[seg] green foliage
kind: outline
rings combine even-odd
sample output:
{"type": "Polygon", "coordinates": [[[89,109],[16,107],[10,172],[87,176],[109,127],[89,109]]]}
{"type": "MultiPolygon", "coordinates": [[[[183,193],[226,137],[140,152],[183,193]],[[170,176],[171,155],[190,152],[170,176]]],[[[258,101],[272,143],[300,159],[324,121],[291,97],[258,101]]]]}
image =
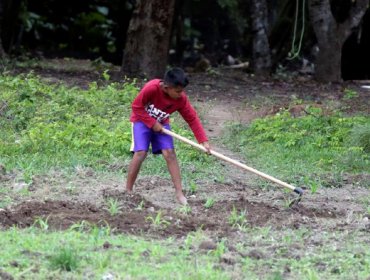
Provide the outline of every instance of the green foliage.
{"type": "Polygon", "coordinates": [[[231,226],[240,229],[245,229],[246,225],[247,227],[247,222],[246,211],[241,211],[239,212],[233,205],[233,208],[229,216],[228,221],[231,226]]]}
{"type": "Polygon", "coordinates": [[[163,215],[162,211],[158,211],[156,216],[154,217],[150,216],[146,217],[146,220],[150,222],[154,227],[161,228],[166,228],[170,223],[162,217],[163,215]]]}
{"type": "Polygon", "coordinates": [[[196,193],[198,189],[198,185],[193,181],[191,181],[189,185],[189,192],[190,194],[194,194],[196,193]]]}
{"type": "Polygon", "coordinates": [[[130,105],[138,90],[134,81],[122,85],[113,83],[102,88],[93,82],[86,91],[75,88],[68,88],[62,85],[49,85],[42,82],[36,77],[32,75],[21,75],[16,77],[0,76],[0,102],[2,110],[0,114],[0,124],[2,131],[0,138],[0,156],[5,159],[5,164],[12,165],[18,167],[26,157],[28,164],[34,159],[50,166],[54,166],[68,158],[70,165],[82,164],[121,156],[128,153],[131,140],[130,124],[128,119],[130,111],[130,105]]]}
{"type": "Polygon", "coordinates": [[[236,9],[238,6],[238,1],[236,0],[219,0],[217,1],[220,6],[220,7],[225,8],[236,9]]]}
{"type": "Polygon", "coordinates": [[[0,244],[1,250],[0,267],[16,279],[91,279],[106,279],[110,275],[109,279],[167,279],[169,275],[175,275],[175,279],[229,279],[228,272],[215,267],[219,260],[212,254],[195,254],[179,245],[183,243],[177,239],[149,239],[144,237],[124,234],[111,234],[98,237],[97,243],[91,231],[79,231],[80,227],[91,226],[87,224],[75,226],[75,230],[61,231],[41,231],[37,229],[24,229],[14,228],[0,231],[0,244]],[[196,269],[194,269],[194,259],[196,259],[196,269]],[[105,249],[104,244],[111,244],[105,249]]]}
{"type": "Polygon", "coordinates": [[[348,100],[358,97],[359,95],[357,91],[350,89],[346,89],[344,90],[344,94],[343,98],[344,100],[348,100]]]}
{"type": "Polygon", "coordinates": [[[370,123],[366,123],[368,124],[354,126],[350,134],[351,144],[352,147],[360,147],[364,152],[369,153],[370,153],[370,123]]]}
{"type": "Polygon", "coordinates": [[[204,206],[204,207],[208,209],[213,207],[215,203],[215,199],[211,198],[208,198],[205,203],[204,206]]]}
{"type": "Polygon", "coordinates": [[[178,211],[179,213],[187,215],[192,213],[192,209],[190,205],[183,205],[177,209],[177,213],[178,211]]]}
{"type": "Polygon", "coordinates": [[[46,231],[50,228],[49,227],[48,221],[49,217],[45,218],[47,219],[41,219],[43,218],[40,217],[36,218],[33,225],[37,225],[41,230],[46,231]]]}
{"type": "Polygon", "coordinates": [[[107,208],[111,216],[114,216],[118,214],[122,208],[119,204],[119,201],[117,199],[113,198],[109,198],[107,201],[107,208]]]}
{"type": "Polygon", "coordinates": [[[330,116],[321,115],[315,108],[311,109],[312,115],[300,118],[292,118],[289,112],[285,111],[274,116],[254,121],[246,133],[249,138],[255,134],[252,141],[265,143],[272,142],[277,145],[282,146],[286,148],[293,147],[301,148],[305,146],[310,146],[319,149],[329,148],[332,149],[344,149],[349,132],[356,123],[365,123],[365,118],[361,117],[345,118],[338,115],[330,116]]]}
{"type": "Polygon", "coordinates": [[[51,256],[50,261],[52,268],[57,269],[68,271],[73,271],[77,269],[78,265],[78,255],[75,249],[67,247],[64,247],[57,250],[55,254],[51,256]]]}
{"type": "MultiPolygon", "coordinates": [[[[236,147],[251,161],[262,166],[270,175],[274,173],[292,178],[296,174],[315,176],[327,171],[348,172],[370,172],[370,156],[367,150],[370,142],[369,131],[370,119],[364,116],[344,117],[338,113],[333,115],[324,115],[318,108],[308,108],[308,115],[297,118],[292,117],[289,112],[284,111],[270,117],[255,120],[247,127],[239,125],[231,126],[229,135],[233,137],[233,143],[237,142],[236,147]]],[[[322,182],[317,181],[313,176],[305,179],[314,193],[322,182]]]]}

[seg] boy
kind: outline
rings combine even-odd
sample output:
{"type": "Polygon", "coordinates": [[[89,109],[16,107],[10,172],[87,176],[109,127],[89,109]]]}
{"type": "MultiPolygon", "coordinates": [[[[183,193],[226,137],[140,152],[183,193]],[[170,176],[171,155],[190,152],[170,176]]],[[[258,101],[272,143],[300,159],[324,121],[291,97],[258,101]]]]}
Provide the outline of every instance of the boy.
{"type": "Polygon", "coordinates": [[[170,130],[169,117],[173,112],[178,111],[191,128],[197,141],[205,147],[209,152],[210,148],[207,137],[196,112],[190,103],[183,89],[188,85],[188,80],[184,72],[181,68],[174,68],[166,72],[163,80],[157,79],[152,80],[146,83],[132,104],[132,111],[130,119],[132,123],[132,141],[131,150],[134,154],[128,170],[126,188],[127,192],[132,192],[134,184],[140,169],[142,163],[145,159],[151,143],[153,155],[162,153],[165,160],[174,185],[176,193],[176,197],[179,203],[186,205],[187,201],[182,191],[181,175],[174,148],[173,138],[161,132],[163,127],[170,130]]]}

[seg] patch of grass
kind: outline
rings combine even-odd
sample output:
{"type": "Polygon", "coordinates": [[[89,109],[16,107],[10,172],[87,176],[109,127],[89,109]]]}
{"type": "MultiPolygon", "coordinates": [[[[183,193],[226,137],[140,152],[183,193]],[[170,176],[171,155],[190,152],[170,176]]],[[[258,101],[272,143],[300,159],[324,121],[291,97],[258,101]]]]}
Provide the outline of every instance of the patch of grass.
{"type": "Polygon", "coordinates": [[[192,251],[179,248],[179,241],[174,239],[162,240],[149,240],[139,237],[123,235],[102,235],[97,238],[90,232],[71,230],[62,232],[56,231],[43,232],[35,228],[29,228],[24,230],[13,228],[5,231],[0,231],[0,246],[2,250],[0,261],[0,268],[18,279],[25,272],[28,279],[82,279],[88,275],[92,279],[103,279],[104,275],[110,274],[116,279],[126,278],[135,279],[164,279],[171,277],[178,279],[228,279],[228,273],[214,266],[219,260],[212,254],[204,254],[194,255],[192,251]]]}
{"type": "Polygon", "coordinates": [[[192,209],[190,205],[184,205],[176,209],[179,213],[187,215],[192,213],[192,209]]]}
{"type": "Polygon", "coordinates": [[[274,116],[255,120],[249,126],[235,125],[230,126],[228,136],[225,143],[236,143],[232,148],[240,152],[258,169],[281,179],[302,184],[302,177],[309,188],[314,193],[320,185],[325,185],[324,181],[317,180],[317,178],[325,178],[327,173],[333,174],[333,169],[337,173],[370,173],[370,155],[366,149],[370,137],[368,137],[370,118],[362,116],[344,117],[339,114],[328,116],[322,114],[316,107],[309,115],[297,118],[292,118],[288,112],[281,112],[274,116]],[[229,141],[232,136],[233,142],[229,141]]]}
{"type": "Polygon", "coordinates": [[[361,148],[364,152],[369,153],[370,153],[370,123],[366,123],[368,124],[360,125],[356,125],[352,130],[350,136],[351,142],[351,146],[353,147],[357,147],[361,148]]]}
{"type": "Polygon", "coordinates": [[[40,228],[41,230],[46,231],[50,228],[49,227],[48,221],[49,217],[47,217],[44,219],[40,217],[39,217],[35,219],[33,226],[36,226],[40,228]]]}
{"type": "Polygon", "coordinates": [[[242,230],[243,228],[244,230],[247,225],[247,222],[246,211],[238,211],[233,205],[233,208],[229,216],[228,221],[231,226],[242,230]]]}
{"type": "Polygon", "coordinates": [[[107,208],[111,216],[114,216],[118,214],[122,208],[119,204],[119,201],[117,199],[113,198],[108,198],[107,203],[107,208]]]}
{"type": "Polygon", "coordinates": [[[52,268],[54,269],[58,269],[68,271],[73,271],[77,269],[78,265],[78,260],[79,258],[78,253],[75,249],[67,247],[62,247],[57,250],[55,254],[50,257],[50,263],[52,268]]]}
{"type": "Polygon", "coordinates": [[[212,208],[214,205],[216,201],[214,201],[216,200],[212,198],[208,198],[205,203],[204,206],[206,209],[212,208]]]}
{"type": "Polygon", "coordinates": [[[163,214],[162,211],[158,211],[155,217],[151,216],[146,217],[146,220],[150,222],[154,227],[161,228],[166,228],[169,224],[170,226],[170,222],[163,218],[163,214]]]}
{"type": "Polygon", "coordinates": [[[51,85],[41,82],[39,78],[31,75],[21,75],[16,77],[6,76],[0,76],[0,100],[5,106],[0,116],[0,124],[2,128],[2,133],[0,137],[0,153],[3,163],[9,170],[16,168],[24,171],[28,179],[35,170],[46,169],[53,167],[64,167],[80,165],[93,165],[100,160],[108,160],[113,156],[117,158],[128,153],[128,147],[131,141],[130,130],[130,124],[128,120],[130,104],[138,90],[134,83],[121,85],[113,83],[104,87],[100,87],[95,83],[90,84],[89,89],[85,90],[74,88],[68,88],[62,85],[51,85]]]}
{"type": "MultiPolygon", "coordinates": [[[[90,84],[88,89],[72,88],[59,84],[49,84],[44,82],[38,77],[32,74],[22,75],[16,76],[0,75],[0,163],[8,170],[16,169],[21,173],[26,183],[32,183],[33,176],[42,173],[46,173],[51,169],[72,169],[77,166],[89,167],[97,170],[107,168],[102,162],[123,161],[129,160],[131,156],[129,149],[131,142],[131,125],[129,121],[129,115],[131,111],[131,103],[139,91],[134,80],[123,83],[107,83],[100,85],[94,82],[90,84]]],[[[178,158],[184,174],[190,181],[206,177],[205,174],[214,173],[214,160],[204,154],[185,144],[178,142],[176,145],[178,158]],[[191,171],[186,167],[194,166],[191,171]]],[[[150,156],[142,169],[142,175],[158,174],[165,176],[169,176],[165,162],[161,156],[150,156]]],[[[193,136],[178,114],[174,115],[172,124],[174,131],[192,140],[193,136]]]]}

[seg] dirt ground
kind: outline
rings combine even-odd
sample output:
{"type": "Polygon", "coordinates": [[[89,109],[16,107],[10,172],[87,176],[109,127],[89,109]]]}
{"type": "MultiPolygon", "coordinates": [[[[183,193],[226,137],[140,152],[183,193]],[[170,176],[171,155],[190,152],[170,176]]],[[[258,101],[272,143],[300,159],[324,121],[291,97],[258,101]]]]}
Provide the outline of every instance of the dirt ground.
{"type": "MultiPolygon", "coordinates": [[[[129,195],[123,192],[123,177],[103,177],[88,168],[79,168],[74,176],[69,177],[55,170],[47,175],[34,177],[30,186],[18,181],[11,171],[0,173],[0,181],[9,191],[0,193],[1,201],[9,197],[13,202],[10,206],[0,210],[0,228],[8,228],[13,226],[26,227],[32,226],[37,218],[47,219],[50,227],[56,229],[65,229],[75,224],[84,221],[94,224],[109,225],[116,232],[141,234],[159,238],[166,237],[184,237],[189,233],[201,228],[213,238],[232,237],[238,229],[231,226],[228,220],[233,207],[240,212],[245,211],[248,227],[269,226],[276,229],[283,228],[297,229],[302,227],[322,231],[334,229],[351,231],[357,229],[370,232],[369,211],[366,207],[370,200],[369,186],[370,174],[365,174],[358,180],[348,177],[346,184],[339,188],[320,189],[313,194],[306,190],[301,202],[292,208],[287,207],[289,200],[297,196],[293,193],[288,194],[277,186],[262,190],[253,183],[254,176],[226,164],[227,172],[223,183],[217,182],[201,185],[195,195],[187,194],[192,213],[184,213],[175,201],[171,181],[160,177],[150,177],[141,176],[137,182],[134,195],[129,195]],[[108,198],[117,199],[121,208],[117,215],[112,216],[105,205],[108,198]],[[148,217],[156,217],[159,211],[163,216],[163,226],[154,226],[148,217]],[[209,209],[205,208],[204,203],[208,197],[216,198],[215,205],[209,209]],[[22,195],[24,188],[28,191],[27,197],[22,195]],[[354,185],[354,181],[362,183],[354,185]]],[[[330,111],[340,107],[348,112],[359,111],[365,114],[370,114],[370,90],[361,87],[367,81],[325,85],[317,84],[308,77],[297,77],[291,80],[282,80],[274,79],[258,80],[249,76],[242,72],[227,70],[209,74],[199,73],[190,75],[191,84],[187,91],[195,106],[199,110],[212,144],[216,150],[237,159],[238,156],[227,150],[218,140],[224,126],[229,122],[247,123],[255,118],[275,113],[281,108],[285,107],[300,115],[299,108],[288,107],[294,99],[301,99],[307,104],[314,104],[330,111]],[[356,90],[360,96],[350,99],[344,99],[345,88],[356,90]]],[[[70,85],[85,86],[97,77],[90,73],[73,74],[66,72],[46,71],[34,70],[50,81],[62,80],[70,85]]]]}

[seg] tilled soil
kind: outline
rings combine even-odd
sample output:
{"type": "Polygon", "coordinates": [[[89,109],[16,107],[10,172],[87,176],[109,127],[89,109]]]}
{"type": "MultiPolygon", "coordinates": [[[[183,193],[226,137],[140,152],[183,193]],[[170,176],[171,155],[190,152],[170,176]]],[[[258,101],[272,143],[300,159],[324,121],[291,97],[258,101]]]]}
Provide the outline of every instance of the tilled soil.
{"type": "MultiPolygon", "coordinates": [[[[98,206],[90,202],[80,202],[53,200],[34,200],[24,201],[0,211],[0,224],[1,228],[18,227],[41,226],[37,221],[46,221],[49,229],[64,230],[77,225],[102,226],[109,226],[115,233],[126,233],[148,235],[160,237],[182,237],[193,231],[201,228],[218,236],[227,236],[233,231],[239,230],[241,226],[256,227],[263,227],[267,226],[278,229],[289,228],[296,229],[302,227],[314,229],[355,229],[370,231],[369,214],[356,203],[350,204],[346,203],[332,204],[319,200],[314,204],[315,199],[313,195],[307,194],[300,203],[289,208],[281,198],[270,197],[273,191],[266,192],[266,196],[261,200],[261,190],[249,189],[232,185],[220,185],[207,186],[207,188],[199,192],[199,196],[189,194],[190,213],[183,210],[187,208],[176,206],[175,201],[171,201],[175,207],[171,208],[171,203],[164,208],[160,206],[160,201],[151,201],[143,194],[150,195],[140,186],[135,194],[128,194],[118,189],[104,189],[100,191],[100,196],[106,200],[112,199],[118,202],[119,212],[113,216],[106,205],[98,206]],[[219,198],[211,208],[206,209],[204,194],[213,191],[224,191],[226,187],[234,196],[224,196],[224,200],[219,198]],[[235,223],[230,220],[232,211],[239,215],[244,214],[245,219],[235,223]],[[357,219],[355,214],[362,214],[361,219],[357,219]]],[[[173,194],[160,187],[152,191],[170,200],[173,194]]],[[[357,198],[367,193],[365,189],[351,192],[354,197],[350,200],[355,202],[357,198]]],[[[150,190],[150,181],[147,182],[150,190]]],[[[343,196],[344,200],[349,199],[343,196]]],[[[319,197],[319,193],[314,196],[319,197]]]]}

